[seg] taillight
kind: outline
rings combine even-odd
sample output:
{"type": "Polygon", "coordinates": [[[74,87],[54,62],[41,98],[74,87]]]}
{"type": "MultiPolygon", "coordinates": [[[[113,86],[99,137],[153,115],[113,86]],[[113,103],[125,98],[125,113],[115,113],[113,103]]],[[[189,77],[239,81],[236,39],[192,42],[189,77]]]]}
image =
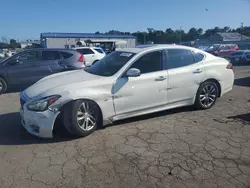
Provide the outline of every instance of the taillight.
{"type": "Polygon", "coordinates": [[[78,62],[83,63],[85,64],[84,59],[84,58],[83,54],[79,53],[80,55],[79,60],[78,58],[78,62]]]}
{"type": "Polygon", "coordinates": [[[233,67],[232,63],[228,63],[227,67],[225,68],[229,69],[233,69],[233,67]]]}

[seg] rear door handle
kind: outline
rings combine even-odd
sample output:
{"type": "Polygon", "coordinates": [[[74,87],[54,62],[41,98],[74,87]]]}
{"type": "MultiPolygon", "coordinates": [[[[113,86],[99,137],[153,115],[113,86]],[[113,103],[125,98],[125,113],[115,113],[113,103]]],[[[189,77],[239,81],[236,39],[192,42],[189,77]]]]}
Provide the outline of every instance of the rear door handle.
{"type": "Polygon", "coordinates": [[[202,70],[200,69],[195,69],[197,70],[193,71],[194,74],[198,74],[202,72],[202,70]]]}
{"type": "Polygon", "coordinates": [[[168,78],[165,76],[159,76],[159,77],[154,80],[157,81],[162,81],[168,78]]]}

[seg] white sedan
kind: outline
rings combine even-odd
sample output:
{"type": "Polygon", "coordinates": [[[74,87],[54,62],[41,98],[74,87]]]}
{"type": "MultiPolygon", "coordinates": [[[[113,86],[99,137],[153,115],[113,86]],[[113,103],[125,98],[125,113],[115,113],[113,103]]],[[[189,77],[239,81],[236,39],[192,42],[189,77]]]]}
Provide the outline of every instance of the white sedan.
{"type": "Polygon", "coordinates": [[[199,109],[209,109],[215,104],[216,100],[224,94],[232,89],[234,80],[234,75],[231,64],[225,59],[214,56],[201,50],[189,47],[174,45],[146,45],[135,48],[131,48],[115,51],[108,55],[86,70],[79,70],[55,74],[44,78],[28,88],[20,94],[22,123],[29,133],[40,137],[44,137],[48,138],[53,137],[53,129],[55,121],[60,117],[67,130],[71,133],[80,136],[85,136],[90,134],[97,128],[118,120],[141,115],[165,110],[183,106],[189,106],[193,105],[199,109]]]}

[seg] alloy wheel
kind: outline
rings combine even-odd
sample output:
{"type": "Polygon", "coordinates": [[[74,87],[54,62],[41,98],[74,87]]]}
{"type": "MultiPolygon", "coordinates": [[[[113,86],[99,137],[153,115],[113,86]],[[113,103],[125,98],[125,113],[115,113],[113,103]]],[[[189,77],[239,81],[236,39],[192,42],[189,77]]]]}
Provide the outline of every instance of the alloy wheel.
{"type": "Polygon", "coordinates": [[[89,131],[95,127],[96,123],[95,112],[95,108],[92,106],[87,102],[83,102],[80,106],[77,112],[77,122],[80,128],[84,130],[85,131],[89,131]]]}
{"type": "Polygon", "coordinates": [[[205,107],[206,108],[207,108],[213,105],[216,99],[217,95],[217,90],[215,86],[211,84],[207,85],[202,89],[202,90],[200,94],[199,98],[201,105],[205,107]]]}

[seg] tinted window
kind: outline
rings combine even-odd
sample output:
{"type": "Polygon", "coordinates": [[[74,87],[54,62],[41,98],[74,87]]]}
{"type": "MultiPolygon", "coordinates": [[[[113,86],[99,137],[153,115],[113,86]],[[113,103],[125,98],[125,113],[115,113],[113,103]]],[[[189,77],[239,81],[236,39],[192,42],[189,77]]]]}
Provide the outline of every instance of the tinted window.
{"type": "Polygon", "coordinates": [[[191,51],[183,49],[168,49],[167,52],[167,67],[168,69],[177,68],[190,65],[194,63],[195,63],[193,55],[191,51]]]}
{"type": "Polygon", "coordinates": [[[30,51],[22,53],[21,54],[16,56],[15,59],[18,59],[20,61],[25,61],[23,62],[28,61],[35,61],[40,60],[40,53],[37,51],[30,51]]]}
{"type": "Polygon", "coordinates": [[[204,55],[200,53],[196,53],[194,54],[195,58],[195,62],[199,62],[203,60],[204,59],[204,55]]]}
{"type": "Polygon", "coordinates": [[[97,48],[95,48],[96,51],[100,53],[104,53],[101,49],[97,48]]]}
{"type": "Polygon", "coordinates": [[[84,49],[78,49],[76,50],[84,55],[93,54],[95,53],[90,49],[86,49],[88,48],[84,49]]]}
{"type": "Polygon", "coordinates": [[[62,57],[65,59],[67,59],[73,56],[73,54],[66,52],[61,52],[62,57]]]}
{"type": "Polygon", "coordinates": [[[130,68],[136,68],[140,70],[142,74],[144,73],[148,73],[162,70],[162,66],[161,55],[162,53],[159,51],[155,51],[157,52],[152,52],[147,54],[143,56],[134,63],[133,64],[130,68]]]}
{"type": "Polygon", "coordinates": [[[236,45],[230,45],[231,50],[232,49],[236,48],[236,45]]]}
{"type": "Polygon", "coordinates": [[[86,70],[88,72],[92,74],[103,76],[111,76],[113,75],[121,69],[135,54],[133,53],[117,51],[114,51],[103,58],[86,70]]]}
{"type": "Polygon", "coordinates": [[[60,59],[60,53],[57,51],[43,51],[42,54],[42,60],[55,60],[60,59]]]}
{"type": "Polygon", "coordinates": [[[232,49],[228,46],[223,46],[219,49],[222,50],[229,50],[232,49]]]}

